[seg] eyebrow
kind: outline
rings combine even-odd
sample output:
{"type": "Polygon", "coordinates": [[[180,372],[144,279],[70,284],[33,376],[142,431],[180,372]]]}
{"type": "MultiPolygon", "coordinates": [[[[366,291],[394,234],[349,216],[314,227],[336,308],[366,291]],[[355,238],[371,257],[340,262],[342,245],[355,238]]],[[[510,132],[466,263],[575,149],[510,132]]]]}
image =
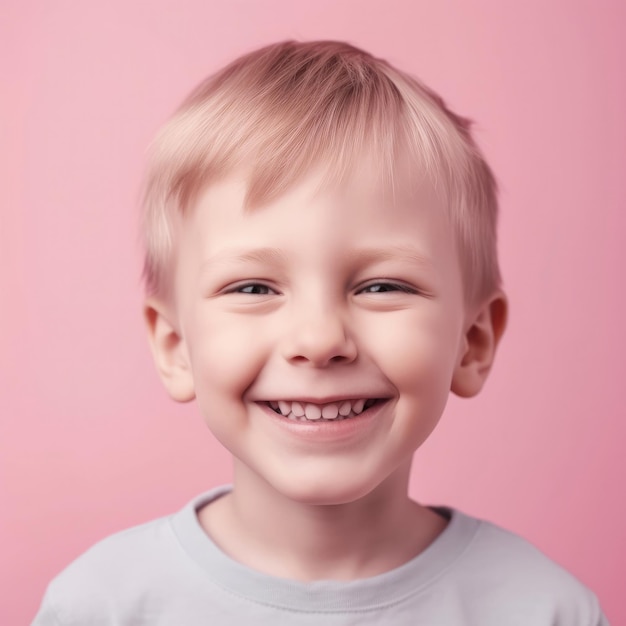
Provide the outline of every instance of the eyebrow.
{"type": "MultiPolygon", "coordinates": [[[[204,276],[212,273],[216,266],[237,266],[252,263],[266,266],[281,267],[288,265],[288,255],[279,248],[269,247],[261,248],[227,248],[207,258],[200,267],[200,275],[204,276]]],[[[357,248],[346,252],[344,258],[347,263],[354,266],[359,266],[390,261],[404,261],[421,267],[425,270],[430,272],[436,269],[432,261],[414,246],[409,244],[395,244],[382,247],[364,248],[357,248]]]]}
{"type": "Polygon", "coordinates": [[[277,265],[286,262],[286,255],[280,250],[276,248],[266,247],[267,248],[249,249],[227,249],[209,257],[201,264],[203,268],[209,267],[216,264],[229,263],[248,263],[253,262],[257,263],[277,265]]]}
{"type": "Polygon", "coordinates": [[[355,250],[349,253],[349,257],[353,259],[357,262],[390,261],[401,259],[410,261],[426,267],[432,267],[432,261],[415,247],[407,244],[397,244],[378,248],[365,248],[355,250]]]}

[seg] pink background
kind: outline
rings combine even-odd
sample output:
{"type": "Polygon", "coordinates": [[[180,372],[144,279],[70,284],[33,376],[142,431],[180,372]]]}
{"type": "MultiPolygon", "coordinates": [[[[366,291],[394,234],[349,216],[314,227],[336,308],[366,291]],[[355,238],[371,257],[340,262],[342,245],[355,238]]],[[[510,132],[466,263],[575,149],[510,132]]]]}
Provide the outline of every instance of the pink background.
{"type": "Polygon", "coordinates": [[[172,404],[161,388],[149,356],[140,317],[139,258],[136,243],[136,204],[145,148],[158,127],[193,85],[232,57],[262,44],[285,38],[336,38],[351,41],[418,75],[442,93],[455,109],[477,120],[478,137],[498,175],[502,190],[501,259],[513,312],[493,375],[483,395],[472,401],[452,400],[440,427],[415,458],[412,492],[424,502],[451,504],[522,533],[595,590],[613,624],[626,623],[623,586],[626,575],[626,508],[622,438],[626,436],[623,395],[626,300],[624,294],[626,165],[625,4],[619,0],[478,1],[324,0],[308,3],[290,0],[47,2],[4,2],[0,27],[0,74],[7,83],[1,98],[0,221],[0,624],[26,624],[33,617],[47,581],[80,552],[108,533],[173,511],[199,492],[230,478],[229,459],[207,432],[194,406],[172,404]]]}

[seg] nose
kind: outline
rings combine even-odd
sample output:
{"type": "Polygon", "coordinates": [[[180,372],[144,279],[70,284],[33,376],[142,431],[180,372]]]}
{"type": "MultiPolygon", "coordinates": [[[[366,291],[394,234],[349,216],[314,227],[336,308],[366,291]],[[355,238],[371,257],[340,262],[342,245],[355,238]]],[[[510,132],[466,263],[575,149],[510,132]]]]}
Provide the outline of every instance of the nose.
{"type": "Polygon", "coordinates": [[[349,363],[355,360],[357,356],[357,348],[356,343],[349,332],[348,326],[341,311],[329,306],[323,308],[319,306],[310,305],[303,311],[297,312],[293,311],[291,322],[284,337],[282,351],[284,358],[292,364],[323,368],[335,363],[349,363]]]}

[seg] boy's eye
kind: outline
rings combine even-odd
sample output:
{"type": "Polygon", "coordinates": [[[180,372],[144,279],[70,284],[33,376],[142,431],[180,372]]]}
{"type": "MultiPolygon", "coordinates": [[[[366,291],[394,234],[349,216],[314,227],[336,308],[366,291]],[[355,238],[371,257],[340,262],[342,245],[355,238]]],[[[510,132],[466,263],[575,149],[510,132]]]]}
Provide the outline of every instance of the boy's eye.
{"type": "Polygon", "coordinates": [[[416,293],[416,290],[411,288],[406,285],[388,282],[378,282],[367,285],[360,289],[358,293],[367,293],[371,294],[380,293],[393,292],[416,293]]]}
{"type": "Polygon", "coordinates": [[[244,284],[233,288],[230,292],[233,293],[240,293],[254,295],[266,295],[275,294],[276,292],[268,286],[260,283],[251,283],[247,284],[244,284]]]}

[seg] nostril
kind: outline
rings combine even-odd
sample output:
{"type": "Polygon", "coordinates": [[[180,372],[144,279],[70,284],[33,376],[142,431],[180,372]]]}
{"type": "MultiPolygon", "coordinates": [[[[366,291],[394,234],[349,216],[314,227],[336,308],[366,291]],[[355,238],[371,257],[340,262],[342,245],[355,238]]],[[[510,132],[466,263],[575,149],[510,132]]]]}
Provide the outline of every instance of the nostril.
{"type": "Polygon", "coordinates": [[[350,356],[342,354],[338,355],[336,355],[332,357],[331,357],[330,361],[335,362],[340,362],[349,361],[353,360],[350,356]]]}

